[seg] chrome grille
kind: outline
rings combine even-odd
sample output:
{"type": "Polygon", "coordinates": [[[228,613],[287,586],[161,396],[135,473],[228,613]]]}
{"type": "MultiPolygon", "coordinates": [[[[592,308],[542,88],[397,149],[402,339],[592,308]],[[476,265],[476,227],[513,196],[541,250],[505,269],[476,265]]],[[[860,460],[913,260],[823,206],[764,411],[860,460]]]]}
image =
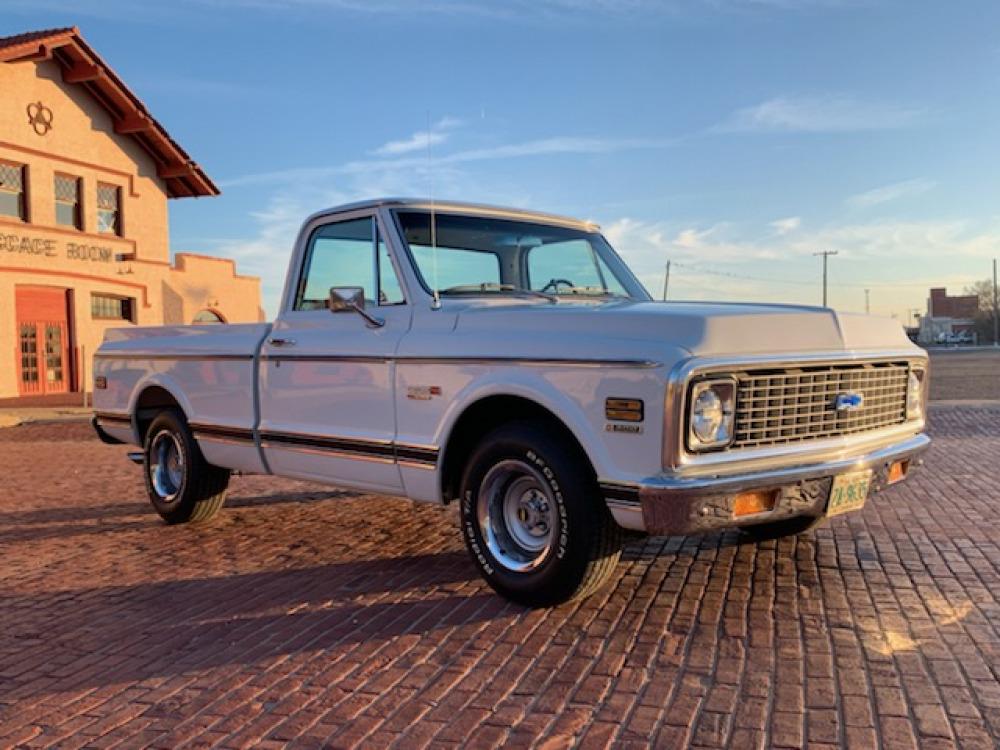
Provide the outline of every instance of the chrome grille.
{"type": "Polygon", "coordinates": [[[866,432],[902,423],[906,418],[906,394],[908,378],[907,362],[884,362],[747,372],[737,374],[737,391],[733,449],[763,447],[866,432]],[[863,405],[854,411],[836,410],[837,396],[846,393],[857,393],[863,395],[863,405]]]}

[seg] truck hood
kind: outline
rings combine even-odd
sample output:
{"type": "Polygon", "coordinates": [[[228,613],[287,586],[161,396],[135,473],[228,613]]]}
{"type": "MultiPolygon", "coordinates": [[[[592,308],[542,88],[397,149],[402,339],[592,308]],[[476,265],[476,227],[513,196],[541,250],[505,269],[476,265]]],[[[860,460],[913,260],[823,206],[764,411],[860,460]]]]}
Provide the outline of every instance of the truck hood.
{"type": "Polygon", "coordinates": [[[455,333],[462,335],[519,331],[531,331],[543,338],[550,339],[556,350],[573,341],[578,345],[583,338],[591,349],[603,339],[621,344],[629,341],[644,349],[643,342],[681,348],[696,356],[824,352],[876,349],[915,349],[897,320],[835,311],[828,308],[771,304],[609,301],[601,303],[565,303],[490,304],[466,308],[459,312],[455,325],[455,333]]]}

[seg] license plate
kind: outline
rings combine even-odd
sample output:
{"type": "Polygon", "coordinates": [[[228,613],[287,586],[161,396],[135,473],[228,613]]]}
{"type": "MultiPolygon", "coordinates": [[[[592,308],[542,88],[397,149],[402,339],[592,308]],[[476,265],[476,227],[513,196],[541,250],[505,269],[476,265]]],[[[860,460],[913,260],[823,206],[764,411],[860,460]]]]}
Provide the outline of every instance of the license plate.
{"type": "Polygon", "coordinates": [[[837,515],[862,508],[868,495],[872,476],[872,470],[837,475],[833,481],[826,513],[828,517],[837,515]]]}

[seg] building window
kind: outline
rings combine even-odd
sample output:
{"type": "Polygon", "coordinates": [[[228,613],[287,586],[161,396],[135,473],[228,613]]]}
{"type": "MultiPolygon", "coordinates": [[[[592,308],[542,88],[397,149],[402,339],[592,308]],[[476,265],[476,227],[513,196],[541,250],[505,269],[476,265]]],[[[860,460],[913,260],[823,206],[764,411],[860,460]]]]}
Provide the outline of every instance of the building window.
{"type": "Polygon", "coordinates": [[[91,308],[92,318],[106,320],[123,320],[131,322],[135,322],[134,314],[135,310],[135,299],[99,294],[91,294],[91,308]]]}
{"type": "Polygon", "coordinates": [[[0,161],[0,216],[14,217],[23,221],[27,220],[25,193],[25,170],[24,166],[8,162],[0,161]]]}
{"type": "Polygon", "coordinates": [[[80,204],[81,180],[77,177],[56,173],[54,179],[55,204],[56,221],[59,225],[82,229],[80,204]]]}
{"type": "Polygon", "coordinates": [[[121,235],[120,198],[121,191],[119,187],[104,183],[97,183],[98,232],[121,235]]]}
{"type": "Polygon", "coordinates": [[[193,324],[216,324],[225,323],[225,321],[221,315],[210,309],[205,309],[198,312],[193,319],[193,324]]]}
{"type": "Polygon", "coordinates": [[[22,323],[19,330],[21,365],[21,379],[23,384],[33,386],[37,385],[39,380],[37,329],[35,323],[22,323]]]}

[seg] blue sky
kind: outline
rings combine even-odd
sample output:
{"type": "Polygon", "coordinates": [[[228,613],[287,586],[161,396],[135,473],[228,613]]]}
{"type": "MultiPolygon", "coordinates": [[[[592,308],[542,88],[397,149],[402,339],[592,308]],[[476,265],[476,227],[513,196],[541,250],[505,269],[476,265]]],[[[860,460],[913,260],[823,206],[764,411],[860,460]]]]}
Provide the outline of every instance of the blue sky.
{"type": "Polygon", "coordinates": [[[1000,139],[1000,3],[972,0],[449,0],[174,0],[168,3],[127,0],[5,0],[0,34],[74,23],[222,188],[222,197],[171,202],[172,248],[227,255],[264,279],[265,306],[274,313],[296,227],[307,213],[339,202],[380,195],[422,195],[523,206],[596,220],[655,296],[662,290],[663,263],[673,260],[670,298],[819,302],[820,250],[838,250],[830,262],[830,302],[837,309],[863,311],[869,287],[872,313],[906,317],[910,308],[923,308],[930,284],[955,290],[990,273],[990,259],[1000,253],[1000,139]]]}

